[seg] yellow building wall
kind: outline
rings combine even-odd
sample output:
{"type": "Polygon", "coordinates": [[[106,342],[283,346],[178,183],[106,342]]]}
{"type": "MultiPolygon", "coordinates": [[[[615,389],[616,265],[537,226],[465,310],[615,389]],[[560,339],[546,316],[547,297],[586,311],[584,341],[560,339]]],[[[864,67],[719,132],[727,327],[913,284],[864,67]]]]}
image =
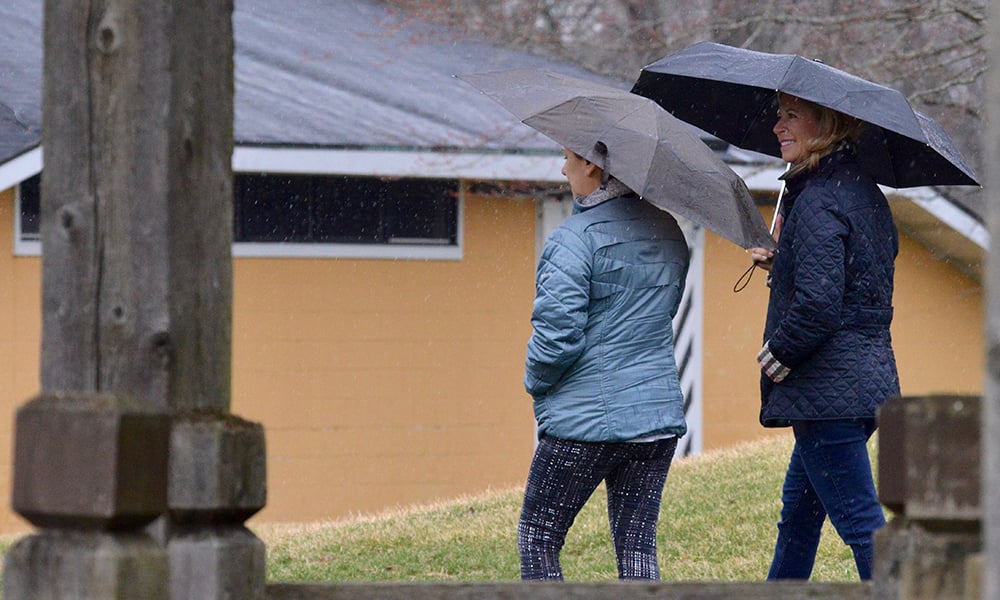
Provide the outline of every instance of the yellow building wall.
{"type": "Polygon", "coordinates": [[[530,333],[530,315],[533,293],[535,205],[533,201],[475,197],[465,199],[464,257],[461,261],[240,259],[235,263],[233,412],[267,426],[269,504],[256,519],[290,521],[315,520],[445,499],[490,488],[523,485],[533,448],[533,421],[530,400],[522,388],[524,349],[530,333]]]}
{"type": "MultiPolygon", "coordinates": [[[[892,335],[903,396],[942,393],[982,394],[985,363],[984,311],[982,286],[935,256],[927,249],[902,235],[896,266],[892,335]]],[[[750,284],[741,292],[733,293],[733,285],[750,263],[749,254],[737,246],[711,233],[706,233],[704,308],[703,403],[703,449],[720,448],[768,435],[789,433],[787,429],[764,429],[758,424],[759,402],[759,370],[755,358],[761,345],[768,293],[763,270],[756,269],[750,284]]],[[[770,211],[764,220],[770,223],[770,211]]]]}
{"type": "Polygon", "coordinates": [[[0,534],[24,530],[31,526],[9,509],[14,418],[16,408],[35,395],[39,389],[39,364],[41,321],[41,302],[40,257],[17,258],[13,257],[13,190],[0,191],[0,498],[4,499],[0,514],[0,534]]]}
{"type": "MultiPolygon", "coordinates": [[[[535,204],[533,200],[467,197],[464,206],[464,257],[460,260],[235,259],[234,264],[233,413],[265,425],[268,456],[268,506],[254,519],[284,521],[329,519],[523,484],[533,449],[534,427],[530,401],[521,384],[533,293],[535,204]]],[[[0,497],[10,498],[10,455],[14,410],[38,391],[38,356],[40,344],[40,258],[13,256],[13,192],[0,194],[0,271],[0,403],[6,417],[0,420],[0,497]]],[[[0,533],[26,530],[29,526],[5,505],[0,512],[0,533]]]]}
{"type": "MultiPolygon", "coordinates": [[[[464,207],[464,258],[458,261],[237,258],[234,262],[233,413],[264,424],[268,448],[268,505],[253,521],[303,521],[326,520],[523,484],[532,452],[534,429],[530,401],[522,386],[524,351],[530,328],[535,252],[535,206],[533,200],[467,196],[464,207]]],[[[904,394],[938,392],[980,393],[983,384],[982,288],[905,238],[897,262],[894,338],[904,394]]],[[[745,251],[711,234],[706,234],[704,309],[704,446],[706,450],[785,431],[759,427],[756,356],[768,292],[759,270],[745,291],[735,295],[731,287],[749,264],[745,251]]],[[[38,391],[38,354],[40,343],[40,258],[13,256],[13,193],[0,191],[0,249],[0,328],[0,449],[0,497],[9,498],[11,433],[15,409],[38,391]]],[[[0,510],[0,533],[23,531],[29,526],[6,507],[0,510]]]]}

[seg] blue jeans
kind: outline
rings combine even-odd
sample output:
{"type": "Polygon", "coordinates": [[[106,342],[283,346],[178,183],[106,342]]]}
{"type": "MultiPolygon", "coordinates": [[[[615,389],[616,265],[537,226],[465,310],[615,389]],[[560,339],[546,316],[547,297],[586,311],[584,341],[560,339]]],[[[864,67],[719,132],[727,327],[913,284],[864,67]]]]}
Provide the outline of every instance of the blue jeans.
{"type": "Polygon", "coordinates": [[[518,544],[522,580],[563,579],[559,557],[567,533],[578,513],[603,479],[607,485],[609,521],[620,579],[659,579],[656,545],[657,524],[664,485],[677,443],[677,437],[642,443],[594,443],[570,441],[546,436],[540,440],[530,468],[518,530],[518,544]]]}
{"type": "Polygon", "coordinates": [[[775,551],[768,579],[809,579],[814,563],[823,524],[827,515],[843,541],[851,547],[861,581],[870,579],[872,568],[872,534],[886,523],[876,492],[866,443],[877,427],[874,418],[823,421],[792,421],[795,442],[782,493],[782,508],[775,551]]]}

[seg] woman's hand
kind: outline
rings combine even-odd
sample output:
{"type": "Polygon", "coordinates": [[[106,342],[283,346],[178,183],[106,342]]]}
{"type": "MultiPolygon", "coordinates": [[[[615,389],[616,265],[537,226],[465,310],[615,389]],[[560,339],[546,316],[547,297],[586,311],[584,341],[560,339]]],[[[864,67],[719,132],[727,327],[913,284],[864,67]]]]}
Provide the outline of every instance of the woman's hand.
{"type": "MultiPolygon", "coordinates": [[[[751,248],[750,251],[752,260],[755,265],[767,271],[771,270],[775,250],[763,248],[751,248]]],[[[778,241],[783,224],[783,215],[777,215],[775,219],[774,226],[773,236],[776,242],[778,241]]]]}
{"type": "Polygon", "coordinates": [[[762,248],[750,248],[752,262],[753,261],[754,265],[767,271],[771,270],[774,253],[773,250],[762,248]]]}

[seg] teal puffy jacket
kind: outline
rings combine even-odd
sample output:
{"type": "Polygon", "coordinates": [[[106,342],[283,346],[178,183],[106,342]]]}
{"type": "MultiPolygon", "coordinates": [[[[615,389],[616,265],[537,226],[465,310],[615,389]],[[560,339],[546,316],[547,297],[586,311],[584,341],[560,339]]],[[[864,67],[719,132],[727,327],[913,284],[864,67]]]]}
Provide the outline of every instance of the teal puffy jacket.
{"type": "Polygon", "coordinates": [[[605,201],[571,216],[552,233],[543,250],[536,277],[536,294],[532,317],[533,333],[527,348],[525,387],[534,399],[534,409],[540,435],[587,442],[618,442],[658,433],[685,434],[684,402],[674,353],[672,324],[682,297],[689,261],[688,246],[674,217],[632,194],[605,201]]]}

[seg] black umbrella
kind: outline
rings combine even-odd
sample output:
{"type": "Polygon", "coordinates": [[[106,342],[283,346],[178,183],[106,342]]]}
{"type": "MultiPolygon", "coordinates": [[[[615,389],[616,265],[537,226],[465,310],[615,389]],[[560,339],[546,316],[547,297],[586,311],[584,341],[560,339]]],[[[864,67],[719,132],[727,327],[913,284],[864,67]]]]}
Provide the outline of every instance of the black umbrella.
{"type": "Polygon", "coordinates": [[[929,185],[979,185],[976,177],[948,135],[934,120],[914,110],[901,92],[866,80],[816,61],[797,56],[765,53],[703,41],[644,67],[631,92],[653,99],[677,117],[738,147],[780,157],[780,148],[772,130],[776,121],[777,91],[784,92],[860,119],[867,123],[858,146],[859,161],[878,183],[895,188],[929,185]]]}
{"type": "Polygon", "coordinates": [[[745,183],[698,137],[690,126],[673,117],[650,100],[614,87],[536,69],[515,69],[505,71],[457,76],[493,99],[527,125],[596,164],[654,205],[684,217],[717,233],[743,247],[774,247],[773,241],[745,183]],[[606,153],[598,152],[598,145],[606,149],[606,153]]]}

